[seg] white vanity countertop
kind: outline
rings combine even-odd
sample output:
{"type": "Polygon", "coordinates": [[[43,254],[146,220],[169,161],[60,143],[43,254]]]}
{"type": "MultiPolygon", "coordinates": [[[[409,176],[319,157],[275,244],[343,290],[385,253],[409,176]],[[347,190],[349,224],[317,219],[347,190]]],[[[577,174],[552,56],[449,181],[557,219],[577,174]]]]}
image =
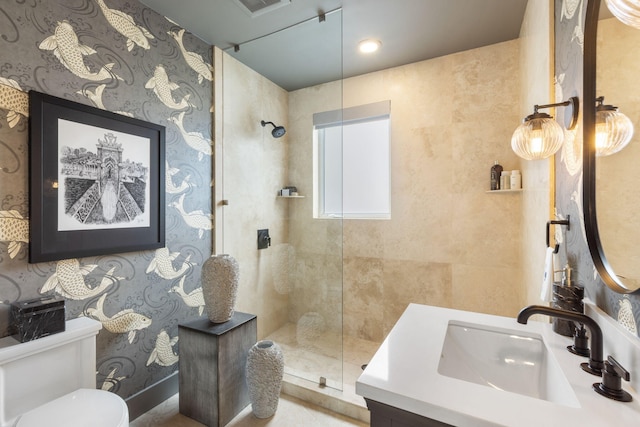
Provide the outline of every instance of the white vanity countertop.
{"type": "MultiPolygon", "coordinates": [[[[415,304],[411,304],[397,322],[356,383],[356,394],[370,399],[455,426],[465,427],[494,426],[532,427],[573,426],[579,427],[594,426],[640,426],[640,395],[630,387],[628,382],[623,381],[623,389],[631,393],[634,400],[629,403],[618,402],[599,395],[592,388],[592,384],[601,382],[601,378],[586,373],[579,366],[588,359],[570,353],[565,348],[573,343],[573,339],[553,333],[551,324],[529,320],[527,325],[518,324],[516,319],[415,304]],[[581,407],[575,408],[444,376],[437,372],[447,326],[450,320],[475,323],[509,329],[527,331],[540,334],[560,365],[573,389],[581,407]]],[[[625,364],[626,355],[612,354],[632,375],[640,376],[640,372],[625,364]]],[[[604,359],[611,353],[607,353],[607,331],[603,328],[605,339],[604,359]]]]}

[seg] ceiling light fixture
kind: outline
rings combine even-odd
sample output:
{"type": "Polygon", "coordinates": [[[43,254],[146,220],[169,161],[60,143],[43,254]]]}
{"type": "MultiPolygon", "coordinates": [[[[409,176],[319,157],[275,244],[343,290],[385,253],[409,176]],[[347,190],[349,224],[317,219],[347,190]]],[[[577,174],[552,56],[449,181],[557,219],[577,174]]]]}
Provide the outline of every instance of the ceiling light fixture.
{"type": "Polygon", "coordinates": [[[617,110],[619,108],[612,105],[604,105],[604,96],[596,98],[596,156],[607,156],[618,152],[628,145],[633,135],[634,131],[633,123],[627,116],[617,110]]]}
{"type": "Polygon", "coordinates": [[[640,29],[640,2],[637,0],[606,0],[607,5],[612,14],[623,23],[630,26],[640,29]]]}
{"type": "Polygon", "coordinates": [[[512,149],[518,156],[527,160],[533,160],[544,159],[551,156],[556,153],[561,146],[564,140],[564,132],[561,126],[548,114],[538,112],[538,109],[562,106],[571,106],[571,121],[567,128],[569,130],[573,130],[577,123],[579,108],[579,101],[577,97],[571,97],[568,101],[552,104],[534,106],[534,113],[526,117],[521,125],[515,130],[511,141],[512,149]]]}
{"type": "Polygon", "coordinates": [[[381,46],[382,44],[379,40],[373,39],[367,39],[359,42],[358,47],[358,49],[361,53],[368,54],[376,52],[381,46]]]}

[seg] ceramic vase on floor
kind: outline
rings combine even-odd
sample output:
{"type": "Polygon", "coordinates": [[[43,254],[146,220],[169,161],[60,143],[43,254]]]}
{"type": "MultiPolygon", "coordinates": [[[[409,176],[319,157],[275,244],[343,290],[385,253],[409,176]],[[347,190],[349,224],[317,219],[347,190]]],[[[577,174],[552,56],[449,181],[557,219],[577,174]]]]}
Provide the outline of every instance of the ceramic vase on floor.
{"type": "Polygon", "coordinates": [[[326,323],[324,318],[318,312],[307,312],[298,321],[296,327],[296,339],[298,344],[306,348],[311,347],[318,342],[322,334],[326,328],[326,323]]]}
{"type": "Polygon", "coordinates": [[[275,414],[277,409],[284,371],[284,359],[283,354],[279,346],[272,341],[264,340],[256,343],[250,350],[247,357],[246,372],[246,376],[249,395],[253,413],[258,418],[268,418],[275,414]]]}
{"type": "Polygon", "coordinates": [[[223,323],[231,319],[234,313],[234,309],[237,292],[239,277],[239,266],[237,261],[232,256],[225,254],[220,255],[214,255],[205,261],[202,267],[201,278],[203,294],[206,309],[209,320],[214,323],[223,323]]]}

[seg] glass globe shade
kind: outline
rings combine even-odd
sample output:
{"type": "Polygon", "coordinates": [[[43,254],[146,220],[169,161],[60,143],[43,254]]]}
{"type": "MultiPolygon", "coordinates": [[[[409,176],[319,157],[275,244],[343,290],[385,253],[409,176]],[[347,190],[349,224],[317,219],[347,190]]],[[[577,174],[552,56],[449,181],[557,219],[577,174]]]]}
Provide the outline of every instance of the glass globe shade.
{"type": "Polygon", "coordinates": [[[627,116],[619,112],[615,107],[609,108],[598,107],[596,114],[596,156],[607,156],[618,152],[628,145],[633,135],[634,131],[633,123],[627,116]]]}
{"type": "Polygon", "coordinates": [[[607,5],[612,14],[623,23],[630,26],[640,29],[640,0],[606,0],[607,5]]]}
{"type": "Polygon", "coordinates": [[[564,138],[562,127],[550,116],[544,114],[536,113],[539,117],[532,118],[528,117],[514,132],[512,137],[511,144],[513,151],[520,157],[527,160],[535,160],[548,158],[557,152],[562,145],[564,138]]]}

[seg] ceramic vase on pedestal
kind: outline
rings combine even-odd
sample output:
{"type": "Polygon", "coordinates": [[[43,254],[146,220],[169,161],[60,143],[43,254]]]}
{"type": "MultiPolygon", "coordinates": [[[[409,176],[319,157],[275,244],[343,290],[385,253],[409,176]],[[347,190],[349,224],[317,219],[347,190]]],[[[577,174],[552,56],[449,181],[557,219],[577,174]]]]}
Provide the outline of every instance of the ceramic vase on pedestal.
{"type": "Polygon", "coordinates": [[[277,409],[284,371],[284,359],[283,354],[279,346],[272,341],[266,340],[257,342],[250,350],[247,357],[246,372],[247,385],[253,413],[258,418],[268,418],[275,414],[277,409]]]}
{"type": "Polygon", "coordinates": [[[237,292],[239,277],[239,266],[237,261],[232,256],[225,254],[220,255],[214,255],[205,261],[202,267],[201,278],[203,294],[206,309],[209,320],[214,323],[223,323],[231,319],[234,313],[234,309],[237,292]]]}

